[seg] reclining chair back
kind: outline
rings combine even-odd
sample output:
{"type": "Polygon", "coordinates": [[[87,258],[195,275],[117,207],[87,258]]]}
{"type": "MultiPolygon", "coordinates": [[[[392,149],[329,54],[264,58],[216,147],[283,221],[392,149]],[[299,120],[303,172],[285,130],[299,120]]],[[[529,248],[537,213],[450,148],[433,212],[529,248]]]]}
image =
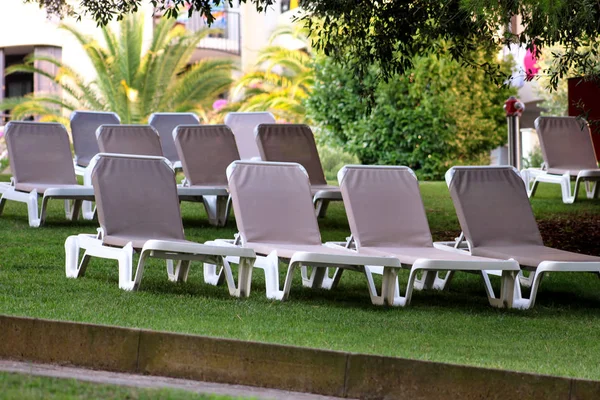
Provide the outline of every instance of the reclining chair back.
{"type": "Polygon", "coordinates": [[[228,113],[225,118],[225,123],[233,131],[240,156],[243,160],[255,158],[260,158],[260,153],[256,143],[254,133],[256,127],[260,124],[275,124],[275,119],[271,113],[267,112],[235,112],[231,113],[228,113]]]}
{"type": "Polygon", "coordinates": [[[156,129],[160,137],[161,145],[164,156],[173,163],[180,161],[180,159],[173,140],[173,130],[179,125],[197,125],[200,123],[197,115],[190,113],[153,113],[150,117],[148,123],[156,129]]]}
{"type": "Polygon", "coordinates": [[[236,161],[227,168],[227,174],[237,226],[243,243],[268,243],[314,245],[321,245],[321,238],[312,202],[312,198],[307,174],[299,164],[266,162],[236,161]]]}
{"type": "Polygon", "coordinates": [[[74,111],[71,115],[70,120],[70,124],[76,163],[80,166],[86,167],[94,156],[99,152],[98,144],[96,138],[96,131],[101,125],[108,124],[120,124],[120,119],[118,115],[112,112],[84,111],[74,111]]]}
{"type": "Polygon", "coordinates": [[[173,132],[174,143],[187,180],[193,186],[227,186],[226,168],[234,161],[240,159],[234,136],[230,129],[225,125],[179,125],[173,132]]]}
{"type": "Polygon", "coordinates": [[[262,160],[269,161],[299,163],[304,167],[308,174],[311,185],[327,185],[327,184],[312,131],[307,125],[301,124],[260,124],[256,129],[256,139],[262,160]]]}
{"type": "Polygon", "coordinates": [[[416,176],[410,168],[397,166],[368,166],[350,165],[344,167],[339,171],[338,176],[350,227],[357,247],[432,247],[433,243],[416,176]]]}
{"type": "Polygon", "coordinates": [[[92,173],[92,182],[95,192],[99,223],[104,233],[103,242],[108,245],[123,246],[132,240],[134,248],[140,248],[147,239],[184,240],[184,235],[174,174],[166,159],[161,157],[139,157],[115,154],[98,154],[92,173]]]}
{"type": "Polygon", "coordinates": [[[466,238],[471,244],[473,248],[480,247],[535,245],[543,246],[543,242],[527,195],[525,185],[518,173],[513,167],[501,166],[497,167],[454,167],[447,172],[446,179],[462,230],[466,238]]]}
{"type": "Polygon", "coordinates": [[[538,117],[535,122],[535,126],[537,131],[544,160],[546,164],[549,173],[559,174],[563,174],[568,171],[574,176],[577,176],[578,171],[584,169],[596,169],[598,168],[588,123],[575,117],[538,117]]]}
{"type": "Polygon", "coordinates": [[[39,184],[46,186],[59,185],[77,185],[72,159],[68,134],[64,126],[58,123],[48,123],[12,121],[6,125],[4,135],[11,164],[11,169],[17,190],[29,191],[39,184]]]}
{"type": "Polygon", "coordinates": [[[101,152],[106,153],[154,156],[163,157],[161,144],[159,136],[155,129],[149,125],[102,125],[96,132],[99,148],[101,152]]]}

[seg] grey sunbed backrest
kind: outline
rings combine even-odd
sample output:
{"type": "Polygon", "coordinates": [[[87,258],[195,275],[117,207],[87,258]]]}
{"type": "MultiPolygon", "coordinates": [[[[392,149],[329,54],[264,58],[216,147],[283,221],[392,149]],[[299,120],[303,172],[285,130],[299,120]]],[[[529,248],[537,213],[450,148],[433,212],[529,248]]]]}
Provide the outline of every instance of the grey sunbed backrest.
{"type": "Polygon", "coordinates": [[[80,166],[86,167],[90,161],[99,151],[96,136],[96,131],[98,127],[104,124],[120,124],[120,119],[117,114],[110,112],[88,111],[74,111],[71,115],[70,120],[70,124],[76,163],[80,166]]]}
{"type": "Polygon", "coordinates": [[[570,170],[593,169],[598,168],[594,152],[593,145],[588,124],[585,120],[578,119],[575,117],[540,117],[536,119],[535,124],[538,135],[543,156],[549,170],[555,169],[560,170],[570,170]]]}
{"type": "Polygon", "coordinates": [[[432,247],[433,243],[417,180],[412,170],[406,167],[382,166],[365,166],[353,165],[343,167],[338,174],[338,178],[352,234],[358,247],[384,247],[388,246],[403,247],[432,247]]]}
{"type": "Polygon", "coordinates": [[[287,163],[273,163],[242,161],[235,161],[228,169],[228,178],[230,191],[238,229],[244,243],[251,242],[321,245],[321,238],[313,205],[309,182],[306,173],[299,164],[287,163]]]}
{"type": "Polygon", "coordinates": [[[256,129],[256,141],[263,161],[293,162],[301,164],[306,170],[309,176],[311,185],[327,185],[312,131],[307,125],[301,124],[260,124],[256,129]]]}
{"type": "Polygon", "coordinates": [[[255,140],[254,132],[256,127],[260,124],[274,124],[276,121],[272,114],[268,112],[233,112],[227,114],[225,118],[225,124],[229,126],[234,133],[236,142],[241,159],[246,160],[244,159],[260,158],[260,153],[255,140]]]}
{"type": "Polygon", "coordinates": [[[226,169],[232,161],[239,160],[239,155],[233,133],[226,125],[179,125],[173,132],[175,146],[181,160],[186,178],[191,185],[209,186],[214,185],[227,185],[226,169]]]}
{"type": "Polygon", "coordinates": [[[66,184],[77,184],[73,164],[68,134],[64,126],[58,123],[46,123],[11,121],[6,125],[4,134],[14,180],[17,185],[21,183],[66,184]]]}
{"type": "Polygon", "coordinates": [[[102,125],[96,133],[100,151],[104,153],[129,154],[136,155],[163,156],[159,135],[154,128],[149,125],[102,125]]]}
{"type": "Polygon", "coordinates": [[[190,113],[153,113],[149,118],[148,123],[155,128],[159,135],[164,156],[172,162],[180,161],[173,139],[173,130],[179,125],[197,125],[200,123],[197,115],[190,113]]]}
{"type": "Polygon", "coordinates": [[[165,158],[151,157],[134,157],[119,155],[99,154],[92,173],[92,183],[94,187],[99,222],[104,231],[105,236],[129,237],[133,239],[147,238],[148,239],[157,238],[184,239],[183,227],[180,212],[174,172],[167,164],[165,158]]]}
{"type": "Polygon", "coordinates": [[[486,246],[529,245],[544,245],[526,192],[525,184],[518,173],[511,167],[454,167],[447,174],[447,181],[450,180],[449,187],[459,221],[466,238],[470,241],[473,247],[486,246]]]}

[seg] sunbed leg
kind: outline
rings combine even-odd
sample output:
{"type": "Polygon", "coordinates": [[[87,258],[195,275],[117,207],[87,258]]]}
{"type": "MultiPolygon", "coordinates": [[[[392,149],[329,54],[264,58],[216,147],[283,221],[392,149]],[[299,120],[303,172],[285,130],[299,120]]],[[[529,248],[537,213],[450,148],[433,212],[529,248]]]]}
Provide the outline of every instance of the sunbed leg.
{"type": "Polygon", "coordinates": [[[279,288],[279,269],[278,271],[279,260],[276,251],[272,251],[267,257],[257,257],[254,266],[263,269],[265,274],[266,298],[273,299],[282,300],[283,292],[279,288]]]}
{"type": "Polygon", "coordinates": [[[229,196],[223,196],[211,195],[209,196],[202,196],[203,201],[208,217],[210,224],[216,226],[225,226],[228,218],[230,200],[229,196]]]}
{"type": "Polygon", "coordinates": [[[436,279],[437,271],[422,271],[422,275],[420,279],[415,278],[414,288],[417,290],[422,290],[431,289],[434,287],[434,283],[436,279]]]}
{"type": "Polygon", "coordinates": [[[230,295],[237,297],[248,297],[250,293],[252,268],[252,262],[242,256],[239,260],[238,271],[238,284],[235,283],[229,261],[223,258],[223,265],[224,273],[230,295]]]}
{"type": "Polygon", "coordinates": [[[3,194],[1,198],[0,196],[0,215],[2,215],[6,202],[6,198],[5,200],[4,196],[3,194]]]}
{"type": "Polygon", "coordinates": [[[389,306],[398,305],[396,301],[396,294],[397,272],[397,268],[384,267],[382,281],[382,285],[381,296],[384,304],[389,306]]]}
{"type": "Polygon", "coordinates": [[[69,278],[76,278],[83,277],[84,275],[91,256],[85,251],[78,266],[79,256],[81,249],[78,236],[73,235],[68,237],[65,243],[65,258],[66,276],[69,278]]]}
{"type": "Polygon", "coordinates": [[[571,194],[571,185],[570,174],[566,173],[561,176],[561,184],[560,182],[561,187],[563,203],[568,204],[572,204],[576,200],[579,189],[579,184],[580,182],[578,177],[576,180],[575,185],[575,189],[573,194],[571,194]]]}
{"type": "Polygon", "coordinates": [[[230,287],[230,293],[235,296],[244,298],[249,297],[251,288],[251,280],[253,263],[246,258],[242,257],[240,260],[238,268],[238,288],[233,293],[230,287]]]}
{"type": "Polygon", "coordinates": [[[126,290],[134,290],[138,288],[143,270],[143,262],[146,254],[141,254],[140,257],[141,269],[139,263],[136,272],[135,280],[132,280],[133,247],[131,243],[129,243],[121,249],[117,258],[119,267],[119,288],[126,290]]]}
{"type": "Polygon", "coordinates": [[[536,177],[532,176],[531,172],[527,169],[525,169],[521,171],[521,177],[525,183],[526,187],[527,194],[529,198],[533,197],[535,195],[539,182],[536,177]]]}
{"type": "Polygon", "coordinates": [[[94,218],[95,210],[92,201],[87,201],[87,200],[82,202],[82,213],[83,219],[87,220],[91,220],[94,218]]]}
{"type": "Polygon", "coordinates": [[[284,301],[289,299],[289,296],[291,288],[293,278],[294,270],[297,266],[298,262],[290,262],[287,272],[283,290],[281,294],[281,298],[280,300],[284,301]]]}
{"type": "MultiPolygon", "coordinates": [[[[384,286],[389,286],[393,283],[393,290],[392,297],[397,300],[393,300],[393,304],[391,303],[388,305],[402,305],[398,303],[400,298],[399,284],[396,270],[394,278],[385,277],[385,268],[384,271],[384,277],[382,281],[382,293],[379,297],[373,278],[373,274],[369,267],[370,266],[365,266],[364,269],[365,276],[367,279],[367,284],[372,303],[372,304],[377,305],[381,305],[386,304],[383,289],[384,286]],[[392,278],[392,282],[388,281],[392,278]]],[[[390,295],[387,291],[386,294],[389,298],[390,295]]]]}
{"type": "Polygon", "coordinates": [[[308,273],[308,267],[302,264],[301,269],[302,279],[302,283],[304,287],[315,288],[323,288],[324,281],[327,277],[328,271],[328,267],[313,267],[309,278],[308,273]]]}
{"type": "Polygon", "coordinates": [[[77,220],[79,216],[81,208],[82,200],[72,200],[74,201],[65,200],[65,215],[67,220],[77,220]]]}
{"type": "Polygon", "coordinates": [[[329,200],[323,199],[317,199],[314,203],[315,207],[315,211],[318,218],[324,218],[326,215],[327,209],[329,204],[329,200]]]}
{"type": "Polygon", "coordinates": [[[528,288],[531,287],[532,281],[533,278],[535,274],[532,272],[529,273],[529,276],[526,277],[523,273],[523,271],[520,271],[518,275],[518,279],[517,279],[520,284],[521,285],[528,288]]]}
{"type": "Polygon", "coordinates": [[[593,181],[586,180],[584,182],[586,193],[586,195],[588,199],[592,199],[596,198],[597,194],[597,186],[598,186],[597,182],[593,181]]]}
{"type": "Polygon", "coordinates": [[[217,268],[218,266],[214,264],[210,264],[205,262],[203,265],[203,269],[204,279],[205,283],[215,286],[221,285],[224,281],[225,277],[223,273],[223,267],[221,266],[217,272],[217,268]]]}
{"type": "Polygon", "coordinates": [[[188,277],[189,270],[190,264],[190,260],[179,260],[175,268],[174,267],[174,260],[166,260],[167,271],[169,280],[175,282],[186,282],[188,277]]]}
{"type": "Polygon", "coordinates": [[[39,217],[38,210],[38,195],[36,190],[33,190],[28,196],[27,203],[28,209],[28,213],[29,225],[32,227],[39,227],[45,216],[45,208],[43,202],[42,207],[41,218],[39,217]]]}
{"type": "Polygon", "coordinates": [[[502,271],[501,292],[500,300],[502,304],[500,307],[513,308],[514,297],[515,291],[515,281],[518,280],[514,271],[502,271]]]}
{"type": "Polygon", "coordinates": [[[495,295],[491,282],[487,273],[484,269],[481,272],[481,276],[483,280],[484,284],[484,285],[488,299],[495,299],[495,295]]]}

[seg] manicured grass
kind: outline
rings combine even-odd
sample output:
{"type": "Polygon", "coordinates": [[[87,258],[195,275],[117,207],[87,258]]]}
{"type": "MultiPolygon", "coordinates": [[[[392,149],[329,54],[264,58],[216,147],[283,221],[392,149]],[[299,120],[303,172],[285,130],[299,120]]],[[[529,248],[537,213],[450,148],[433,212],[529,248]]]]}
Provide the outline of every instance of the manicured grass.
{"type": "Polygon", "coordinates": [[[234,399],[234,397],[198,394],[182,390],[170,389],[150,389],[84,382],[73,379],[64,379],[0,372],[0,398],[5,399],[25,400],[30,399],[53,399],[70,400],[83,399],[129,399],[150,400],[155,399],[165,400],[169,399],[196,400],[223,400],[234,399]]]}
{"type": "MultiPolygon", "coordinates": [[[[335,291],[303,289],[298,271],[289,302],[270,301],[265,298],[264,279],[260,270],[254,271],[252,293],[249,299],[230,298],[225,287],[215,287],[203,284],[201,264],[193,264],[187,283],[177,284],[167,281],[164,264],[154,260],[146,270],[140,292],[126,292],[118,289],[117,263],[95,259],[89,264],[86,276],[79,280],[66,279],[64,273],[64,240],[68,235],[95,231],[98,222],[65,222],[61,203],[56,201],[51,208],[47,225],[38,229],[28,228],[25,205],[9,202],[0,218],[0,313],[6,314],[116,325],[365,353],[377,354],[595,379],[600,379],[600,340],[600,278],[590,274],[553,274],[544,281],[534,309],[527,311],[493,309],[489,305],[480,279],[477,275],[458,274],[448,292],[416,292],[408,309],[371,306],[364,277],[358,273],[346,272],[335,291]]],[[[589,218],[598,218],[600,207],[599,201],[583,200],[574,205],[562,205],[558,186],[542,185],[532,204],[540,222],[560,221],[560,226],[572,227],[589,218]]],[[[435,240],[449,240],[461,232],[445,184],[441,182],[425,182],[421,187],[435,240]]],[[[199,205],[184,203],[182,209],[187,238],[199,242],[217,238],[231,238],[235,232],[235,222],[231,221],[225,228],[210,227],[199,205]]],[[[323,240],[344,240],[349,231],[342,204],[333,204],[326,218],[320,222],[323,240]]],[[[592,226],[589,232],[578,233],[600,243],[597,227],[592,226]]],[[[408,274],[401,273],[403,288],[408,274]]],[[[594,253],[600,255],[600,245],[594,253]]]]}

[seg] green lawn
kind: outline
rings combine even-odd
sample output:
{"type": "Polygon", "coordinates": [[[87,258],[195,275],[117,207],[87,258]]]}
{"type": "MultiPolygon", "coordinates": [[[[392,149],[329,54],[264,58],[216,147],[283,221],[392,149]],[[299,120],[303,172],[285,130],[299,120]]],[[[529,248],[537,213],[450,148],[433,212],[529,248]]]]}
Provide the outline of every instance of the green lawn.
{"type": "MultiPolygon", "coordinates": [[[[111,261],[93,260],[88,267],[86,277],[77,280],[67,279],[64,274],[64,240],[68,235],[95,231],[97,222],[65,223],[60,201],[52,205],[47,225],[38,229],[28,228],[25,205],[9,202],[0,218],[0,313],[5,314],[115,325],[376,354],[596,379],[600,379],[600,340],[600,279],[590,274],[553,274],[544,281],[534,309],[527,311],[493,309],[488,304],[480,278],[476,275],[458,274],[448,292],[416,292],[408,309],[371,306],[364,277],[358,273],[346,272],[335,291],[312,290],[301,287],[299,272],[288,303],[266,300],[262,271],[256,270],[253,276],[252,294],[249,299],[230,298],[225,287],[213,287],[203,283],[201,265],[193,264],[187,284],[168,282],[163,264],[154,260],[146,270],[140,292],[126,292],[118,289],[117,264],[111,261]]],[[[597,230],[600,212],[600,202],[584,200],[574,205],[562,205],[558,185],[542,185],[533,203],[539,222],[549,224],[551,237],[564,231],[594,243],[600,242],[600,234],[597,230]],[[583,231],[577,227],[587,222],[596,220],[583,231]]],[[[428,182],[421,185],[435,240],[450,240],[460,232],[446,186],[441,182],[428,182]]],[[[183,204],[184,225],[188,239],[200,242],[216,238],[231,238],[236,230],[233,220],[224,228],[209,227],[199,204],[183,204]]],[[[324,240],[343,240],[349,232],[342,204],[333,204],[327,217],[320,224],[324,240]]],[[[564,235],[567,239],[558,244],[564,248],[578,248],[569,235],[564,235]]],[[[592,253],[600,256],[600,245],[592,253]]],[[[400,275],[405,282],[407,273],[400,275]]]]}
{"type": "Polygon", "coordinates": [[[37,399],[58,399],[65,400],[88,399],[115,399],[164,400],[171,399],[194,400],[221,400],[234,399],[234,397],[198,394],[182,390],[170,389],[150,389],[84,382],[73,379],[64,379],[26,375],[22,374],[0,372],[0,398],[5,400],[12,399],[18,400],[37,399]]]}

